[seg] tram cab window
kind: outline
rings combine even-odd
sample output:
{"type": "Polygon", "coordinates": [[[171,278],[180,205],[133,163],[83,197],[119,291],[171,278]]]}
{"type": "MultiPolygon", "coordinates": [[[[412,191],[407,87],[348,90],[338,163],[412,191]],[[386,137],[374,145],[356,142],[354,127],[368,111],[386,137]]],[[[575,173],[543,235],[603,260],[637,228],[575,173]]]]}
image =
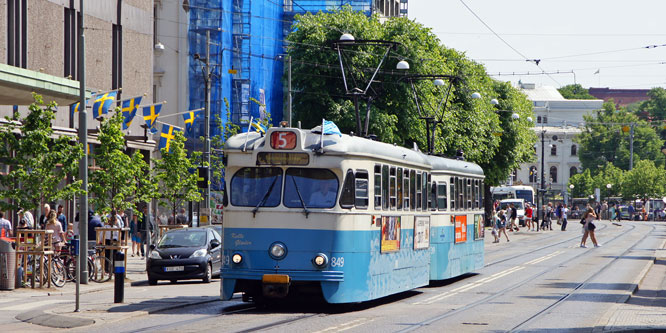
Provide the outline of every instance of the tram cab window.
{"type": "Polygon", "coordinates": [[[381,165],[375,165],[374,170],[374,208],[377,210],[381,210],[382,200],[381,194],[382,192],[382,188],[381,165]]]}
{"type": "Polygon", "coordinates": [[[349,169],[346,174],[344,180],[342,190],[340,196],[340,206],[343,208],[353,208],[355,201],[355,176],[353,170],[349,169]]]}
{"type": "Polygon", "coordinates": [[[442,182],[437,184],[437,206],[438,210],[445,210],[447,207],[447,186],[446,182],[442,182]]]}
{"type": "Polygon", "coordinates": [[[410,170],[410,199],[411,197],[410,204],[410,208],[412,211],[416,209],[416,200],[417,202],[416,195],[416,174],[415,170],[410,170]]]}
{"type": "Polygon", "coordinates": [[[397,200],[396,179],[396,167],[390,167],[389,180],[390,202],[390,206],[391,210],[395,210],[395,209],[397,205],[397,200]]]}
{"type": "Polygon", "coordinates": [[[451,210],[455,210],[456,208],[455,202],[456,198],[455,186],[456,182],[455,177],[451,177],[450,180],[450,191],[449,196],[450,194],[450,200],[451,210]]]}
{"type": "Polygon", "coordinates": [[[402,210],[403,204],[403,169],[398,167],[397,172],[397,208],[398,210],[402,210]]]}
{"type": "Polygon", "coordinates": [[[389,209],[389,169],[388,165],[383,165],[382,168],[382,193],[381,191],[382,197],[382,209],[387,210],[389,209]]]}
{"type": "Polygon", "coordinates": [[[332,208],[335,206],[339,184],[338,179],[332,171],[327,169],[307,168],[290,168],[286,171],[284,195],[284,206],[292,208],[303,208],[303,202],[307,208],[332,208]]]}
{"type": "Polygon", "coordinates": [[[235,173],[231,181],[231,204],[235,206],[254,207],[275,207],[279,205],[280,201],[280,195],[282,191],[282,168],[254,167],[247,167],[241,169],[235,173]]]}
{"type": "Polygon", "coordinates": [[[481,180],[480,183],[479,201],[479,206],[482,207],[484,206],[484,195],[485,191],[484,182],[485,181],[481,180]]]}
{"type": "Polygon", "coordinates": [[[369,201],[368,192],[368,172],[365,170],[357,170],[355,176],[355,205],[357,209],[367,209],[369,201]]]}
{"type": "Polygon", "coordinates": [[[430,189],[428,185],[430,182],[430,174],[424,173],[423,174],[422,181],[423,187],[422,185],[423,190],[422,205],[422,210],[426,212],[429,208],[429,197],[430,189]]]}
{"type": "Polygon", "coordinates": [[[419,211],[422,209],[422,197],[423,199],[422,187],[423,183],[422,182],[423,174],[419,172],[419,173],[416,174],[416,195],[415,199],[416,203],[416,210],[419,211]]]}
{"type": "Polygon", "coordinates": [[[474,181],[474,187],[475,191],[474,194],[475,208],[478,209],[482,207],[480,207],[480,203],[479,196],[480,198],[479,192],[480,194],[479,180],[477,179],[475,180],[474,181]]]}

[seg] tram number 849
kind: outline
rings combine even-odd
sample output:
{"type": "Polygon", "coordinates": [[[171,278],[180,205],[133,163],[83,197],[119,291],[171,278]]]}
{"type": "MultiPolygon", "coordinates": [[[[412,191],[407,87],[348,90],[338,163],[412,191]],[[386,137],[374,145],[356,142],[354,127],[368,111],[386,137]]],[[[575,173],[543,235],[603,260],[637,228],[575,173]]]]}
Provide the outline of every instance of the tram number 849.
{"type": "Polygon", "coordinates": [[[332,257],[331,260],[331,267],[344,267],[344,257],[332,257]]]}

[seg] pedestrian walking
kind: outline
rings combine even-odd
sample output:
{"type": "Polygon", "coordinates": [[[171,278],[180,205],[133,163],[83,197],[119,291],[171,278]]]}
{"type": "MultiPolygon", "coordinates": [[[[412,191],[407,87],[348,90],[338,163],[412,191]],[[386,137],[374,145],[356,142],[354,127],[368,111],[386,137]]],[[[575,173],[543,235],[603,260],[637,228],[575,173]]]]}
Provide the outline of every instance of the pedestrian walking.
{"type": "Polygon", "coordinates": [[[517,210],[514,204],[512,202],[510,205],[510,216],[509,214],[510,220],[510,228],[512,232],[515,226],[515,232],[519,231],[519,228],[517,224],[516,225],[517,214],[517,210]]]}
{"type": "MultiPolygon", "coordinates": [[[[507,222],[505,212],[501,209],[498,214],[498,219],[496,220],[496,224],[498,231],[498,238],[501,238],[501,237],[502,232],[505,236],[508,242],[510,241],[508,235],[506,231],[506,226],[507,222]]],[[[499,239],[498,240],[497,242],[499,242],[499,239]]]]}
{"type": "Polygon", "coordinates": [[[91,242],[96,242],[97,240],[97,235],[96,228],[100,228],[104,226],[101,221],[101,220],[100,216],[96,214],[91,210],[89,210],[88,215],[88,241],[91,242]]]}
{"type": "Polygon", "coordinates": [[[532,217],[533,211],[531,205],[528,203],[526,203],[525,214],[525,218],[526,226],[528,227],[528,231],[532,231],[533,229],[533,224],[532,217]]]}
{"type": "Polygon", "coordinates": [[[148,230],[152,234],[154,234],[154,217],[149,213],[147,205],[143,207],[143,215],[138,224],[138,228],[141,238],[141,245],[140,247],[142,258],[145,258],[145,253],[147,252],[146,248],[148,240],[148,230]]]}
{"type": "Polygon", "coordinates": [[[550,201],[546,207],[546,212],[545,225],[544,230],[551,230],[552,232],[552,219],[554,212],[553,206],[551,202],[550,201]]]}
{"type": "Polygon", "coordinates": [[[532,213],[534,225],[536,227],[536,231],[540,231],[539,221],[538,214],[539,213],[538,208],[536,205],[532,205],[532,213]]]}
{"type": "Polygon", "coordinates": [[[179,212],[180,213],[176,215],[176,224],[181,225],[188,225],[188,219],[187,217],[185,208],[180,208],[179,212]]]}
{"type": "Polygon", "coordinates": [[[564,204],[561,210],[562,220],[561,232],[562,231],[566,231],[567,224],[568,222],[567,218],[569,210],[566,204],[564,204]]]}
{"type": "Polygon", "coordinates": [[[33,229],[34,227],[34,219],[32,215],[29,211],[21,209],[18,211],[19,219],[19,223],[17,229],[33,229]]]}
{"type": "Polygon", "coordinates": [[[43,208],[44,212],[43,215],[40,216],[39,221],[39,226],[35,226],[35,228],[39,227],[37,228],[44,230],[47,222],[48,220],[48,216],[51,210],[49,204],[44,204],[43,208]]]}
{"type": "Polygon", "coordinates": [[[493,214],[492,232],[490,233],[493,235],[494,239],[493,243],[499,243],[498,226],[497,228],[498,222],[498,218],[497,214],[493,214]]]}
{"type": "Polygon", "coordinates": [[[131,244],[132,252],[131,256],[133,257],[140,254],[141,240],[140,233],[138,229],[138,217],[137,215],[133,215],[130,224],[130,230],[131,238],[132,246],[131,244]]]}
{"type": "Polygon", "coordinates": [[[556,208],[555,210],[555,214],[557,218],[557,224],[560,225],[562,224],[562,209],[563,207],[561,203],[559,203],[556,208]]]}
{"type": "Polygon", "coordinates": [[[68,228],[67,218],[63,212],[64,208],[65,207],[61,204],[62,205],[58,205],[57,210],[57,218],[60,223],[61,223],[64,232],[67,232],[68,228]]]}
{"type": "Polygon", "coordinates": [[[593,222],[597,217],[593,209],[590,207],[586,212],[581,223],[585,222],[584,223],[583,228],[583,238],[582,236],[580,247],[586,248],[586,241],[589,236],[593,243],[595,247],[599,247],[602,245],[597,242],[594,231],[595,231],[596,227],[593,222]]]}

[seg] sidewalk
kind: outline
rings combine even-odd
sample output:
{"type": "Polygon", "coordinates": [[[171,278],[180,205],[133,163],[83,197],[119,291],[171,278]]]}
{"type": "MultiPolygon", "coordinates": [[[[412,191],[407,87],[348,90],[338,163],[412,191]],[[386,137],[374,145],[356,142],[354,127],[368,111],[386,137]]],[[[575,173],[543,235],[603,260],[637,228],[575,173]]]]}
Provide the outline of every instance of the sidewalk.
{"type": "Polygon", "coordinates": [[[55,328],[73,328],[91,325],[98,323],[107,323],[172,309],[211,302],[220,300],[218,296],[185,296],[160,298],[155,296],[153,289],[139,288],[148,285],[145,269],[145,260],[140,257],[134,257],[130,255],[127,260],[124,303],[113,303],[113,298],[114,283],[113,279],[105,283],[90,282],[86,285],[80,284],[80,306],[81,312],[74,313],[75,283],[68,282],[63,288],[48,288],[41,289],[19,288],[12,291],[0,291],[0,297],[14,297],[18,296],[23,299],[30,299],[31,297],[52,298],[67,296],[68,300],[57,307],[51,307],[47,310],[37,308],[26,312],[19,313],[15,318],[26,323],[55,328]]]}
{"type": "Polygon", "coordinates": [[[654,259],[646,268],[644,274],[637,274],[637,286],[633,292],[629,294],[625,303],[620,303],[614,304],[600,321],[594,331],[629,331],[664,330],[666,324],[666,239],[659,248],[654,249],[654,259]]]}

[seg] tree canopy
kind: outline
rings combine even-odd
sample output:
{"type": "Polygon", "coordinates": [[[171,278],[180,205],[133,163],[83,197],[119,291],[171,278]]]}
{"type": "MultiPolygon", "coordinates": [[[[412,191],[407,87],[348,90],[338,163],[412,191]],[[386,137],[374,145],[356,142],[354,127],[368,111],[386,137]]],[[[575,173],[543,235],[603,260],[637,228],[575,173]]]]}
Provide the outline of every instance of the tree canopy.
{"type": "MultiPolygon", "coordinates": [[[[362,100],[360,107],[363,122],[367,110],[371,110],[370,133],[376,134],[379,140],[409,147],[416,143],[421,147],[427,147],[426,126],[420,116],[433,116],[445,109],[441,123],[437,126],[435,138],[435,152],[448,156],[454,156],[458,150],[463,150],[466,159],[483,165],[490,184],[506,178],[511,170],[532,157],[529,151],[536,139],[529,128],[531,124],[525,119],[532,114],[531,105],[523,94],[509,84],[495,81],[488,76],[483,66],[467,58],[463,53],[444,47],[430,29],[406,18],[392,18],[381,24],[376,17],[352,11],[347,7],[338,12],[298,15],[289,36],[289,53],[293,60],[292,82],[295,92],[293,106],[295,119],[301,121],[304,127],[313,127],[321,123],[322,118],[334,121],[344,133],[356,131],[354,104],[345,90],[337,51],[330,46],[330,41],[338,40],[343,32],[352,34],[356,40],[386,40],[400,43],[396,50],[391,52],[373,81],[368,94],[371,98],[362,100]],[[452,81],[450,97],[445,105],[439,106],[448,90],[436,87],[430,79],[414,82],[418,92],[423,114],[419,115],[411,87],[404,78],[409,74],[426,74],[451,75],[459,78],[452,81]],[[396,71],[396,64],[401,60],[407,60],[411,66],[408,72],[396,71]],[[492,98],[500,100],[499,108],[489,103],[492,98]],[[478,92],[484,97],[476,100],[471,97],[473,92],[478,92]],[[511,116],[515,112],[521,117],[514,121],[511,116]]],[[[385,50],[377,46],[357,46],[351,47],[345,46],[343,56],[349,87],[365,89],[385,50]]]]}
{"type": "Polygon", "coordinates": [[[589,94],[588,89],[584,88],[579,84],[569,84],[557,89],[565,99],[595,99],[595,97],[589,94]]]}

